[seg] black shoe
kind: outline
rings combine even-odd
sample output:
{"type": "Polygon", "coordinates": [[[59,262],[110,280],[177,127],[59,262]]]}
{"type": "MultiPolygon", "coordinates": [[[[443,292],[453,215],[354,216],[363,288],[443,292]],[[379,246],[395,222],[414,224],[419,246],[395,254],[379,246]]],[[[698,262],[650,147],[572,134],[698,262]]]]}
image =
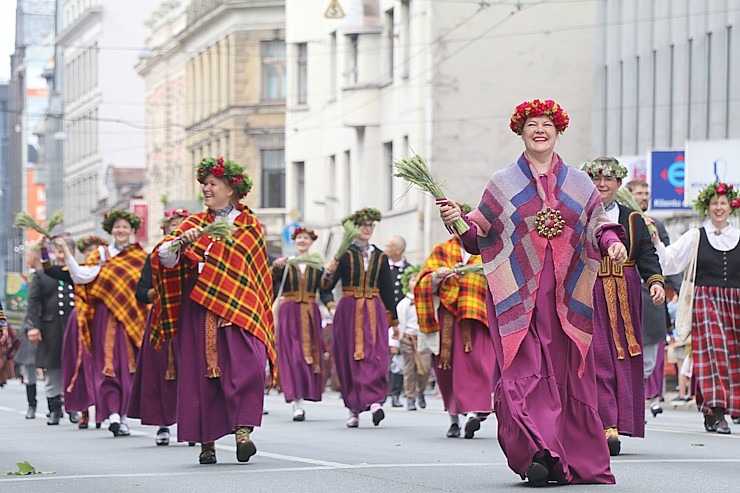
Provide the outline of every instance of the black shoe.
{"type": "Polygon", "coordinates": [[[663,410],[662,408],[658,402],[654,402],[653,404],[652,402],[650,409],[653,416],[654,417],[655,417],[659,414],[663,414],[663,410]]]}
{"type": "Polygon", "coordinates": [[[168,427],[160,427],[157,432],[155,442],[157,446],[165,446],[169,445],[170,437],[170,431],[168,427]]]}
{"type": "Polygon", "coordinates": [[[35,404],[34,406],[29,405],[25,417],[25,419],[35,419],[36,412],[36,408],[35,404]]]}
{"type": "Polygon", "coordinates": [[[421,393],[417,395],[418,406],[422,409],[425,409],[427,405],[424,394],[422,393],[421,393]]]}
{"type": "Polygon", "coordinates": [[[380,423],[385,417],[385,416],[384,412],[382,408],[377,408],[372,414],[372,419],[374,426],[378,426],[380,423]]]}
{"type": "Polygon", "coordinates": [[[397,395],[392,395],[392,401],[391,403],[392,407],[396,408],[397,407],[403,407],[400,401],[400,397],[397,395]]]}
{"type": "Polygon", "coordinates": [[[191,447],[193,447],[197,444],[194,442],[188,442],[188,446],[191,447]]]}
{"type": "Polygon", "coordinates": [[[87,429],[89,426],[89,412],[87,411],[83,411],[85,412],[82,412],[79,420],[78,427],[80,429],[87,429]]]}
{"type": "Polygon", "coordinates": [[[611,437],[607,438],[607,443],[609,450],[610,456],[618,456],[621,451],[621,443],[618,437],[611,437]]]}
{"type": "Polygon", "coordinates": [[[240,427],[235,430],[236,442],[236,454],[238,462],[248,462],[251,457],[256,454],[257,450],[256,446],[250,437],[251,429],[250,427],[240,427]]]}
{"type": "Polygon", "coordinates": [[[47,425],[58,425],[61,419],[63,414],[62,407],[62,400],[61,396],[57,396],[52,398],[47,398],[48,405],[49,409],[49,413],[47,421],[47,425]]]}
{"type": "Polygon", "coordinates": [[[201,445],[201,451],[199,457],[199,464],[215,464],[217,461],[216,457],[215,444],[214,442],[210,442],[205,444],[201,445]]]}
{"type": "Polygon", "coordinates": [[[526,477],[530,486],[539,487],[547,485],[547,479],[549,475],[549,471],[546,465],[542,463],[534,460],[527,470],[525,474],[525,478],[526,477]]]}
{"type": "Polygon", "coordinates": [[[96,421],[96,426],[95,424],[96,429],[100,429],[101,428],[101,424],[103,423],[97,423],[96,421]]]}
{"type": "Polygon", "coordinates": [[[717,430],[717,426],[716,421],[713,415],[709,415],[705,414],[704,417],[704,427],[707,432],[716,432],[717,430]]]}
{"type": "Polygon", "coordinates": [[[716,424],[716,432],[719,434],[727,435],[731,434],[731,430],[728,424],[724,419],[716,424]]]}
{"type": "Polygon", "coordinates": [[[468,419],[465,425],[465,431],[464,438],[469,439],[473,439],[474,435],[480,428],[480,419],[474,416],[468,419]]]}
{"type": "Polygon", "coordinates": [[[458,438],[461,436],[460,425],[456,423],[452,423],[449,428],[446,434],[447,438],[458,438]]]}
{"type": "Polygon", "coordinates": [[[79,423],[81,415],[79,412],[69,412],[68,415],[70,423],[75,424],[79,423]]]}
{"type": "Polygon", "coordinates": [[[108,428],[108,430],[114,435],[112,436],[117,437],[120,429],[120,423],[116,422],[111,422],[108,428]]]}

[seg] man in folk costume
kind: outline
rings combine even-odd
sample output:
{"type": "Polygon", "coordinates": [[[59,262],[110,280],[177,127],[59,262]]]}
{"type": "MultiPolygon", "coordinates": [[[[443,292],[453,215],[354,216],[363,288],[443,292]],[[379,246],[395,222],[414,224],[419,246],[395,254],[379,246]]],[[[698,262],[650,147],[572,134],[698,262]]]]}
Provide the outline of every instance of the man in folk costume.
{"type": "Polygon", "coordinates": [[[251,190],[252,183],[241,165],[223,158],[206,158],[196,166],[197,179],[201,183],[206,210],[190,216],[153,251],[151,261],[155,289],[151,343],[157,349],[163,341],[174,338],[179,359],[177,416],[178,424],[178,441],[201,442],[200,464],[216,464],[215,440],[234,432],[236,438],[236,456],[238,461],[247,462],[258,450],[249,435],[262,420],[267,359],[271,368],[271,386],[277,381],[276,355],[272,301],[272,282],[262,227],[256,216],[239,201],[251,190]]]}
{"type": "Polygon", "coordinates": [[[360,235],[338,261],[332,258],[326,266],[322,280],[322,292],[329,293],[341,279],[343,295],[335,309],[332,342],[333,356],[344,402],[350,413],[345,425],[351,429],[359,427],[359,413],[370,410],[375,427],[386,417],[381,405],[386,399],[389,351],[387,332],[390,321],[394,338],[398,338],[398,323],[393,294],[393,282],[386,254],[370,242],[375,225],[382,217],[378,209],[366,208],[355,212],[343,220],[352,222],[359,227],[360,235]]]}
{"type": "MultiPolygon", "coordinates": [[[[471,439],[492,410],[492,394],[495,356],[488,325],[486,302],[487,283],[482,271],[457,274],[455,268],[481,264],[481,255],[472,255],[465,250],[457,233],[446,241],[436,245],[422,267],[414,294],[420,329],[419,346],[432,349],[435,376],[451,421],[447,434],[448,438],[458,438],[461,434],[459,415],[468,415],[464,430],[464,438],[471,439]]],[[[468,213],[472,208],[465,204],[462,209],[468,213]]]]}
{"type": "MultiPolygon", "coordinates": [[[[404,293],[402,280],[406,270],[410,265],[404,255],[406,247],[406,242],[404,238],[400,236],[390,236],[387,241],[383,252],[388,256],[388,261],[394,286],[393,291],[394,299],[396,307],[404,297],[404,293]]],[[[400,351],[391,355],[389,375],[392,407],[401,407],[400,396],[404,388],[404,363],[403,356],[400,351]]],[[[423,393],[419,400],[419,406],[425,409],[426,405],[423,393]]]]}
{"type": "MultiPolygon", "coordinates": [[[[143,344],[137,360],[137,365],[128,412],[128,416],[140,419],[142,424],[158,426],[155,442],[159,447],[169,445],[170,435],[170,426],[175,424],[177,413],[177,356],[171,340],[165,341],[157,351],[148,342],[151,338],[151,309],[147,318],[143,344]]],[[[148,256],[136,287],[136,298],[140,303],[149,304],[154,301],[154,294],[150,256],[148,256]]],[[[161,227],[164,234],[169,235],[190,213],[185,209],[164,210],[164,217],[161,222],[161,227]]]]}
{"type": "MultiPolygon", "coordinates": [[[[115,242],[107,247],[98,247],[88,258],[84,265],[79,265],[70,249],[62,239],[55,239],[55,245],[64,250],[65,260],[71,277],[81,294],[75,305],[80,333],[85,349],[92,354],[92,377],[94,381],[96,419],[99,423],[106,418],[110,421],[109,430],[115,437],[126,436],[130,434],[126,418],[138,350],[142,343],[147,307],[136,300],[135,288],[146,259],[146,253],[139,244],[130,242],[131,235],[141,226],[141,218],[130,211],[115,209],[104,215],[102,228],[112,236],[115,242]]],[[[78,356],[77,367],[81,367],[82,361],[78,356]]]]}
{"type": "Polygon", "coordinates": [[[664,301],[664,282],[658,258],[647,227],[640,213],[616,202],[615,197],[628,170],[612,157],[600,157],[583,165],[583,170],[589,175],[600,194],[609,221],[623,225],[627,234],[626,247],[628,251],[628,260],[618,267],[607,257],[602,259],[594,289],[594,329],[593,346],[596,363],[597,387],[599,410],[611,456],[619,455],[621,447],[619,435],[644,437],[644,372],[642,350],[642,292],[640,276],[648,287],[653,305],[662,305],[664,301]]]}

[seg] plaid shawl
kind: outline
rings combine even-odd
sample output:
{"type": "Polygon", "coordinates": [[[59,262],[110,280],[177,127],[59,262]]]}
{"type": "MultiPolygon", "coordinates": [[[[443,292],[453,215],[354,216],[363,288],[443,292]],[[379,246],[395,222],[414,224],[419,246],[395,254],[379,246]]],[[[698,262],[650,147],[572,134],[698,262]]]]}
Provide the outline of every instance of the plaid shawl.
{"type": "MultiPolygon", "coordinates": [[[[166,268],[160,264],[157,245],[151,256],[153,280],[156,291],[152,317],[151,345],[158,348],[162,341],[177,336],[179,314],[184,283],[192,274],[199,277],[189,298],[226,322],[242,328],[252,334],[266,346],[274,383],[277,378],[274,321],[272,311],[273,293],[271,276],[262,229],[258,219],[249,209],[239,205],[240,214],[234,221],[235,229],[228,241],[214,241],[205,235],[183,249],[179,263],[172,268],[166,268]],[[201,273],[197,272],[200,261],[204,263],[201,273]]],[[[214,221],[214,216],[206,211],[189,216],[174,232],[162,241],[171,241],[188,229],[201,227],[214,221]]]]}
{"type": "Polygon", "coordinates": [[[557,312],[563,329],[579,349],[581,356],[579,375],[584,371],[585,358],[592,339],[593,328],[592,317],[593,307],[592,292],[601,256],[595,235],[608,223],[599,194],[588,175],[565,164],[556,153],[548,178],[551,200],[550,207],[560,211],[565,222],[562,234],[550,240],[538,235],[535,226],[536,214],[545,207],[545,192],[536,172],[522,154],[518,161],[493,175],[487,185],[478,208],[471,212],[469,217],[478,227],[478,241],[502,339],[505,369],[511,364],[528,329],[534,309],[539,277],[542,270],[547,244],[551,245],[555,271],[557,312]]]}
{"type": "MultiPolygon", "coordinates": [[[[103,263],[99,273],[95,280],[88,284],[75,286],[75,290],[78,296],[76,300],[80,336],[88,352],[92,351],[90,328],[94,315],[94,305],[101,300],[123,326],[130,339],[137,347],[141,347],[146,321],[147,307],[139,303],[135,297],[135,289],[147,255],[141,246],[136,243],[127,247],[121,252],[103,263]]],[[[99,249],[90,254],[85,263],[87,265],[98,265],[101,261],[99,249]]]]}
{"type": "MultiPolygon", "coordinates": [[[[433,272],[440,267],[446,267],[452,269],[463,262],[460,240],[452,238],[444,242],[436,245],[423,265],[419,275],[419,279],[414,290],[414,298],[420,330],[425,333],[438,332],[440,328],[435,316],[433,297],[433,272]]],[[[484,276],[470,273],[463,276],[450,276],[440,285],[439,292],[440,303],[459,320],[469,319],[476,320],[488,326],[486,306],[486,295],[487,283],[484,276]]],[[[468,261],[468,265],[481,263],[481,257],[473,254],[468,261]]]]}

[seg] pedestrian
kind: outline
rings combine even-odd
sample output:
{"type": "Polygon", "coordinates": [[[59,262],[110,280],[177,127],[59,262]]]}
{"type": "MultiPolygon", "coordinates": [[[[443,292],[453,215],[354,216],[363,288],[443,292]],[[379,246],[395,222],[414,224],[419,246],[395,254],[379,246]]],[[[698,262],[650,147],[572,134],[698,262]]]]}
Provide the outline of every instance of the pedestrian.
{"type": "Polygon", "coordinates": [[[270,362],[272,385],[277,379],[274,325],[272,311],[272,282],[261,223],[249,208],[239,202],[251,190],[252,182],[242,166],[224,158],[205,158],[196,167],[197,180],[201,183],[206,210],[190,216],[154,250],[151,260],[155,294],[151,343],[158,348],[164,340],[175,338],[176,352],[180,360],[188,363],[179,365],[177,379],[178,390],[177,405],[178,441],[201,443],[200,464],[216,464],[215,440],[229,434],[235,433],[237,461],[246,462],[258,451],[250,436],[254,428],[261,425],[266,381],[266,361],[270,362]],[[230,232],[202,234],[204,228],[212,227],[225,225],[230,232]]]}
{"type": "MultiPolygon", "coordinates": [[[[79,297],[75,305],[81,339],[85,349],[92,354],[92,373],[96,419],[100,423],[107,417],[110,432],[116,437],[130,436],[126,417],[136,364],[136,356],[142,342],[146,318],[146,306],[136,301],[135,288],[147,256],[140,244],[131,242],[131,237],[141,224],[141,218],[132,212],[120,209],[114,209],[103,216],[102,228],[111,235],[114,243],[106,247],[100,246],[90,254],[84,265],[78,264],[72,251],[62,238],[55,239],[55,245],[64,251],[65,261],[72,279],[84,295],[79,297]]],[[[77,368],[82,367],[82,360],[78,357],[77,368]]]]}
{"type": "MultiPolygon", "coordinates": [[[[276,327],[277,354],[280,367],[280,385],[286,402],[292,404],[293,412],[293,421],[301,422],[305,420],[304,401],[321,402],[323,387],[322,364],[324,349],[322,330],[322,316],[316,299],[320,288],[323,269],[304,262],[287,264],[288,259],[282,257],[273,262],[273,291],[279,306],[276,327]]],[[[314,230],[298,226],[290,236],[296,244],[298,259],[304,258],[308,260],[309,250],[318,237],[314,230]]],[[[322,302],[328,303],[333,300],[329,295],[321,294],[322,302]]]]}
{"type": "MultiPolygon", "coordinates": [[[[20,373],[25,387],[27,403],[26,419],[35,419],[37,404],[37,376],[36,357],[38,350],[37,345],[28,340],[27,334],[28,324],[28,316],[26,315],[23,320],[21,326],[18,336],[19,347],[14,357],[14,364],[20,368],[20,373]]],[[[31,281],[37,272],[42,269],[39,249],[35,248],[29,248],[26,253],[26,260],[31,281]]]]}
{"type": "MultiPolygon", "coordinates": [[[[404,293],[402,287],[402,279],[405,271],[410,265],[404,255],[406,247],[406,242],[403,237],[395,235],[388,238],[383,251],[387,255],[394,287],[393,288],[393,294],[395,307],[404,297],[404,293]]],[[[401,393],[404,392],[404,370],[405,366],[403,352],[399,350],[390,355],[389,375],[391,402],[392,407],[402,407],[400,400],[401,393]]]]}
{"type": "MultiPolygon", "coordinates": [[[[512,115],[510,128],[523,139],[525,150],[515,163],[492,175],[477,209],[470,213],[470,229],[461,235],[466,251],[481,255],[488,281],[487,308],[495,353],[494,406],[498,422],[498,438],[511,468],[534,485],[543,485],[550,481],[561,483],[614,483],[598,411],[594,354],[590,349],[593,331],[592,314],[592,292],[601,257],[608,254],[617,264],[626,261],[627,253],[615,230],[622,230],[621,226],[608,223],[599,194],[586,174],[565,164],[554,150],[558,135],[568,127],[569,117],[553,100],[534,100],[520,104],[512,115]]],[[[461,215],[460,207],[449,201],[441,209],[442,220],[450,228],[461,215]]]]}
{"type": "MultiPolygon", "coordinates": [[[[600,194],[608,220],[622,225],[626,232],[627,262],[616,266],[609,257],[602,258],[594,290],[593,339],[592,343],[596,365],[598,408],[611,457],[619,455],[621,448],[620,435],[644,438],[645,430],[644,388],[645,374],[643,359],[643,305],[641,281],[649,288],[650,303],[665,310],[664,282],[659,261],[646,224],[640,213],[616,202],[616,195],[628,170],[613,157],[598,157],[584,165],[582,169],[589,175],[600,194]]],[[[652,351],[649,357],[654,368],[657,355],[652,351]]]]}
{"type": "Polygon", "coordinates": [[[696,267],[691,327],[691,344],[694,374],[696,378],[696,400],[698,408],[704,416],[705,431],[727,434],[731,433],[725,414],[735,417],[740,415],[740,330],[740,262],[740,231],[729,223],[729,219],[740,207],[740,194],[734,185],[718,181],[702,189],[694,203],[694,208],[699,211],[702,217],[709,216],[700,228],[692,228],[669,246],[662,245],[657,237],[653,238],[665,274],[676,274],[684,272],[695,259],[696,267]]]}
{"type": "MultiPolygon", "coordinates": [[[[63,401],[62,352],[64,332],[71,314],[75,308],[74,285],[68,281],[54,279],[46,273],[41,262],[34,274],[29,290],[27,315],[24,324],[28,341],[37,347],[35,365],[45,371],[45,387],[49,413],[46,425],[58,425],[63,415],[62,407],[63,401]]],[[[73,410],[69,415],[73,423],[79,421],[79,417],[73,410]]],[[[74,242],[67,236],[64,240],[70,249],[74,249],[74,242]]],[[[63,264],[64,260],[63,256],[58,256],[59,261],[63,264]]],[[[39,251],[40,257],[44,257],[44,252],[39,251]]]]}
{"type": "Polygon", "coordinates": [[[386,334],[390,323],[392,327],[392,337],[398,338],[398,323],[393,289],[394,283],[386,254],[370,242],[376,224],[383,217],[377,209],[365,208],[354,212],[342,221],[352,221],[359,229],[359,236],[339,260],[332,258],[326,266],[322,280],[322,291],[329,294],[338,282],[342,282],[342,297],[334,312],[332,350],[345,407],[350,411],[345,425],[350,428],[359,427],[359,413],[370,410],[373,423],[377,427],[385,416],[382,405],[386,398],[388,380],[389,350],[386,334]]]}
{"type": "MultiPolygon", "coordinates": [[[[460,416],[468,416],[464,428],[464,437],[471,440],[491,411],[495,354],[489,328],[486,307],[487,284],[483,272],[457,273],[455,269],[465,266],[473,266],[481,264],[481,256],[467,253],[457,233],[447,240],[435,246],[423,265],[414,292],[414,298],[421,332],[419,336],[420,346],[431,350],[436,381],[450,419],[450,425],[446,434],[449,439],[461,437],[460,416]]],[[[463,206],[469,211],[471,206],[463,206]]]]}
{"type": "MultiPolygon", "coordinates": [[[[150,344],[152,324],[150,308],[148,313],[142,345],[138,355],[128,412],[128,417],[139,418],[144,425],[153,425],[158,427],[155,439],[156,446],[168,446],[170,439],[170,427],[177,422],[177,375],[179,359],[171,340],[164,341],[158,351],[150,344]]],[[[151,257],[148,255],[136,287],[136,298],[140,304],[149,305],[154,301],[155,292],[152,278],[151,257]]],[[[165,236],[171,234],[190,213],[185,209],[180,208],[164,211],[161,227],[165,236]]]]}

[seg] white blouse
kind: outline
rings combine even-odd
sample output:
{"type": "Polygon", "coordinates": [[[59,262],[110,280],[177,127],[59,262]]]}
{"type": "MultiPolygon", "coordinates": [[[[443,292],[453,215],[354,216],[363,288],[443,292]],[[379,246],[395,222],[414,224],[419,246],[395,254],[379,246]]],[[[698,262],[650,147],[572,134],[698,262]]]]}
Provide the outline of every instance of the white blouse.
{"type": "MultiPolygon", "coordinates": [[[[682,235],[676,242],[672,243],[667,247],[659,242],[655,247],[659,257],[663,275],[673,275],[682,273],[689,265],[693,254],[693,250],[699,229],[693,228],[682,235]]],[[[711,220],[707,220],[703,226],[706,230],[708,241],[713,248],[719,251],[729,251],[735,248],[740,240],[740,230],[729,225],[721,230],[719,235],[715,234],[716,229],[712,224],[711,220]]]]}
{"type": "Polygon", "coordinates": [[[109,256],[113,257],[120,253],[122,249],[117,248],[115,244],[112,244],[106,247],[102,246],[98,246],[98,250],[100,257],[100,261],[98,265],[92,266],[80,266],[73,254],[67,255],[65,259],[71,278],[75,284],[86,284],[90,283],[96,279],[102,266],[106,260],[105,249],[107,248],[109,256]]]}

